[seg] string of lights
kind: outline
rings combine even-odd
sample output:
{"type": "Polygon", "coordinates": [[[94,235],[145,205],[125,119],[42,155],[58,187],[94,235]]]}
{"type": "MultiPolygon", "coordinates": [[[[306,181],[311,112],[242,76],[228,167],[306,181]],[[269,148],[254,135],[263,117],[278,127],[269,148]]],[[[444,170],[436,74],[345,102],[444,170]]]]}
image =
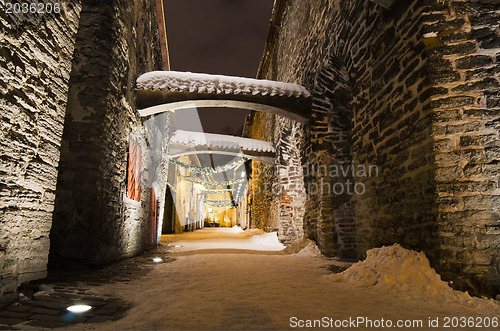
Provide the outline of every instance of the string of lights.
{"type": "Polygon", "coordinates": [[[223,194],[232,192],[236,189],[216,189],[218,190],[212,189],[206,189],[202,191],[208,194],[223,194]]]}
{"type": "Polygon", "coordinates": [[[209,203],[229,203],[233,201],[231,199],[221,200],[205,199],[207,198],[203,199],[204,202],[209,203]]]}
{"type": "Polygon", "coordinates": [[[208,181],[196,180],[198,179],[192,179],[187,177],[183,177],[182,179],[181,177],[181,181],[186,181],[191,182],[197,184],[213,187],[220,186],[226,186],[233,185],[238,183],[242,183],[246,181],[246,179],[242,178],[229,181],[212,182],[208,181]]]}
{"type": "Polygon", "coordinates": [[[229,202],[216,203],[214,202],[205,202],[206,205],[212,207],[223,207],[234,206],[232,202],[231,201],[229,202]]]}
{"type": "Polygon", "coordinates": [[[211,167],[202,167],[191,165],[175,159],[169,159],[169,162],[175,164],[188,170],[197,173],[205,175],[209,175],[224,172],[235,168],[249,159],[246,158],[243,158],[236,160],[221,166],[216,166],[215,168],[211,167]]]}

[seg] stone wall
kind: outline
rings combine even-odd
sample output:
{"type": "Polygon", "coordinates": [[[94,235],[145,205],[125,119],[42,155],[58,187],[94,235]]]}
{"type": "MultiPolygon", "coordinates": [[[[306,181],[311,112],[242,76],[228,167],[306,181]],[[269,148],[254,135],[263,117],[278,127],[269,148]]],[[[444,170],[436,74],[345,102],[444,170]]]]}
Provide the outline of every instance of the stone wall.
{"type": "Polygon", "coordinates": [[[422,31],[427,56],[426,83],[429,87],[425,106],[431,114],[432,124],[433,148],[435,152],[435,177],[437,192],[436,202],[439,252],[435,259],[444,277],[453,280],[458,287],[467,289],[473,293],[500,293],[500,230],[499,215],[500,203],[498,177],[500,167],[499,138],[500,120],[500,3],[492,1],[457,1],[450,3],[424,7],[422,15],[423,26],[422,31]]]}
{"type": "Polygon", "coordinates": [[[345,64],[339,58],[331,57],[318,74],[313,91],[311,119],[306,127],[303,152],[304,179],[308,197],[306,207],[306,220],[308,237],[313,238],[325,255],[352,258],[356,257],[355,246],[354,206],[355,192],[354,178],[351,170],[354,166],[352,152],[352,124],[353,116],[350,103],[352,102],[352,88],[345,64]]]}
{"type": "Polygon", "coordinates": [[[67,99],[68,83],[80,9],[79,1],[68,0],[61,2],[61,12],[49,14],[7,14],[5,1],[0,2],[0,106],[2,110],[0,136],[0,300],[0,306],[15,298],[18,287],[21,283],[45,277],[49,248],[49,233],[51,226],[61,139],[67,99]]]}
{"type": "MultiPolygon", "coordinates": [[[[492,1],[456,1],[448,2],[428,0],[401,1],[386,9],[373,2],[333,0],[309,1],[289,0],[286,5],[279,33],[274,42],[269,68],[260,68],[262,78],[302,84],[314,94],[310,123],[304,128],[301,165],[307,169],[307,163],[327,167],[354,164],[355,172],[343,175],[305,176],[304,185],[307,191],[304,222],[306,235],[316,240],[323,252],[329,255],[363,257],[367,249],[397,242],[410,249],[423,250],[445,280],[453,280],[456,287],[478,293],[494,294],[499,292],[498,233],[498,152],[498,91],[499,31],[498,24],[499,6],[492,1]],[[323,180],[333,184],[345,184],[352,180],[360,194],[311,194],[310,186],[323,180]]],[[[268,123],[259,134],[266,137],[290,130],[290,125],[274,117],[274,126],[268,123]]],[[[279,153],[294,155],[294,150],[278,147],[279,153]]],[[[257,197],[253,197],[253,205],[263,205],[257,197]]]]}
{"type": "MultiPolygon", "coordinates": [[[[272,202],[272,195],[273,185],[275,181],[274,171],[273,167],[256,161],[251,161],[250,175],[251,179],[248,191],[249,191],[253,198],[247,207],[250,208],[250,227],[261,229],[265,231],[277,228],[277,223],[275,209],[269,208],[272,202]]],[[[244,132],[245,137],[272,142],[274,138],[274,116],[267,113],[253,113],[246,127],[248,131],[244,132]]]]}
{"type": "MultiPolygon", "coordinates": [[[[144,126],[135,108],[135,80],[140,74],[163,68],[156,17],[155,2],[142,0],[129,1],[121,0],[101,1],[87,1],[83,3],[70,80],[69,97],[64,130],[53,228],[51,232],[51,266],[67,268],[70,263],[99,266],[115,260],[136,254],[144,250],[146,225],[149,216],[153,184],[157,185],[156,196],[163,200],[164,179],[154,178],[159,175],[166,176],[166,164],[153,152],[169,138],[160,136],[164,130],[155,130],[154,119],[144,126]],[[133,139],[142,149],[141,190],[140,202],[127,198],[127,166],[129,139],[133,139]]],[[[157,125],[169,125],[167,116],[157,125]]]]}
{"type": "MultiPolygon", "coordinates": [[[[413,6],[403,6],[389,12],[376,4],[359,1],[326,1],[321,2],[289,2],[279,40],[278,63],[277,71],[279,80],[301,83],[314,93],[313,110],[307,134],[310,138],[304,152],[306,162],[310,162],[311,168],[326,167],[328,175],[319,179],[326,183],[323,194],[308,194],[312,201],[306,211],[306,219],[321,248],[328,255],[353,255],[354,246],[353,201],[355,194],[347,195],[349,177],[329,173],[332,166],[347,170],[349,166],[378,167],[379,172],[361,176],[357,171],[355,180],[363,194],[357,197],[356,214],[357,249],[360,256],[370,247],[404,241],[409,248],[421,247],[425,235],[409,224],[418,224],[422,228],[427,226],[426,214],[432,211],[433,193],[425,190],[429,185],[430,176],[417,176],[432,163],[431,159],[419,158],[408,172],[410,160],[408,145],[413,144],[416,150],[418,142],[423,140],[422,153],[430,154],[430,127],[424,123],[425,115],[417,97],[418,72],[424,60],[421,56],[423,49],[418,42],[418,20],[413,6]],[[422,118],[420,127],[408,127],[422,118]],[[343,185],[344,191],[335,189],[337,183],[343,185]],[[313,24],[310,29],[303,29],[304,24],[313,24]],[[410,225],[411,231],[404,228],[404,224],[410,225]],[[307,41],[296,44],[295,39],[307,41]]],[[[314,181],[318,183],[317,176],[311,176],[314,181]]]]}
{"type": "Polygon", "coordinates": [[[275,130],[274,145],[277,146],[277,163],[275,167],[275,173],[278,179],[274,181],[272,193],[272,204],[275,215],[276,224],[272,231],[278,231],[278,237],[281,242],[288,244],[300,239],[304,238],[304,209],[302,208],[306,199],[303,176],[303,170],[301,166],[301,152],[300,148],[303,140],[303,126],[289,119],[281,117],[276,117],[276,125],[282,130],[275,130]]]}

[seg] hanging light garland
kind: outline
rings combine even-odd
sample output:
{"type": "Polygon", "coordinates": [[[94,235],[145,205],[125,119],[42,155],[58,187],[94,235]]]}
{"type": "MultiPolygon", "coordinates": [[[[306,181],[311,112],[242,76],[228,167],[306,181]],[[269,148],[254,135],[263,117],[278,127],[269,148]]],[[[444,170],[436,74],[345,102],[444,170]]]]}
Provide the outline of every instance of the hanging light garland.
{"type": "Polygon", "coordinates": [[[208,199],[204,198],[203,201],[206,203],[230,203],[233,201],[230,199],[222,200],[218,200],[208,199]]]}
{"type": "Polygon", "coordinates": [[[206,189],[202,191],[208,194],[223,194],[232,192],[236,189],[216,189],[218,190],[212,189],[206,189]]]}
{"type": "Polygon", "coordinates": [[[182,179],[181,177],[181,181],[186,181],[191,182],[197,184],[213,187],[220,186],[226,186],[233,185],[238,183],[242,183],[246,181],[246,179],[242,178],[229,181],[214,182],[204,181],[193,179],[187,177],[183,177],[182,179]]]}
{"type": "Polygon", "coordinates": [[[231,162],[221,166],[216,166],[215,168],[211,167],[202,167],[191,165],[175,159],[169,159],[169,162],[189,170],[189,171],[205,175],[209,175],[224,172],[234,168],[248,160],[247,158],[241,158],[241,159],[231,162]]]}
{"type": "Polygon", "coordinates": [[[211,202],[205,201],[205,203],[207,206],[214,207],[223,207],[234,206],[234,205],[231,200],[227,200],[229,202],[225,202],[226,200],[222,200],[223,202],[211,202]]]}

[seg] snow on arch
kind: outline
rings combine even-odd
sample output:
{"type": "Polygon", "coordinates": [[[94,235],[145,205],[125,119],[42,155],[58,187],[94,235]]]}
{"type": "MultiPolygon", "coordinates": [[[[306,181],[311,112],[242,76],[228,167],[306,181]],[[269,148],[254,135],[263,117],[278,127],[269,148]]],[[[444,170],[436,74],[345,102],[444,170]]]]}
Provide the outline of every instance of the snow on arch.
{"type": "Polygon", "coordinates": [[[137,80],[137,88],[145,90],[165,90],[183,92],[215,93],[218,94],[244,94],[268,96],[283,96],[299,98],[302,97],[309,98],[310,94],[303,86],[296,84],[265,80],[237,77],[186,72],[170,71],[153,71],[141,75],[137,80]]]}
{"type": "Polygon", "coordinates": [[[264,152],[275,152],[275,148],[272,143],[264,141],[253,139],[233,136],[190,131],[176,130],[173,134],[170,140],[171,143],[177,143],[185,145],[189,145],[192,144],[196,146],[216,147],[232,149],[236,147],[245,150],[264,152]]]}
{"type": "Polygon", "coordinates": [[[279,116],[286,117],[303,124],[307,122],[310,116],[311,100],[311,94],[302,86],[297,84],[248,78],[172,71],[153,71],[142,75],[136,80],[137,94],[136,103],[139,114],[144,117],[165,112],[174,112],[180,110],[196,108],[231,108],[270,113],[279,116]]]}

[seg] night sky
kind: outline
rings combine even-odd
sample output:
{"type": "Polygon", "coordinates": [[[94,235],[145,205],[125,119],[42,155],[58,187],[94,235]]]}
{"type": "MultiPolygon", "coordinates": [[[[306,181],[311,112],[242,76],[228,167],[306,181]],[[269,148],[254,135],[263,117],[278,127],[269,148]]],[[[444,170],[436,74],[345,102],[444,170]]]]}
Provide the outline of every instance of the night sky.
{"type": "MultiPolygon", "coordinates": [[[[171,70],[226,75],[255,78],[265,45],[272,10],[273,0],[164,0],[165,13],[171,70]]],[[[223,110],[208,109],[198,111],[203,128],[205,132],[239,135],[242,128],[247,111],[228,109],[223,110]]],[[[194,110],[177,112],[177,123],[180,129],[199,131],[200,127],[199,121],[195,120],[196,114],[194,110]]]]}

